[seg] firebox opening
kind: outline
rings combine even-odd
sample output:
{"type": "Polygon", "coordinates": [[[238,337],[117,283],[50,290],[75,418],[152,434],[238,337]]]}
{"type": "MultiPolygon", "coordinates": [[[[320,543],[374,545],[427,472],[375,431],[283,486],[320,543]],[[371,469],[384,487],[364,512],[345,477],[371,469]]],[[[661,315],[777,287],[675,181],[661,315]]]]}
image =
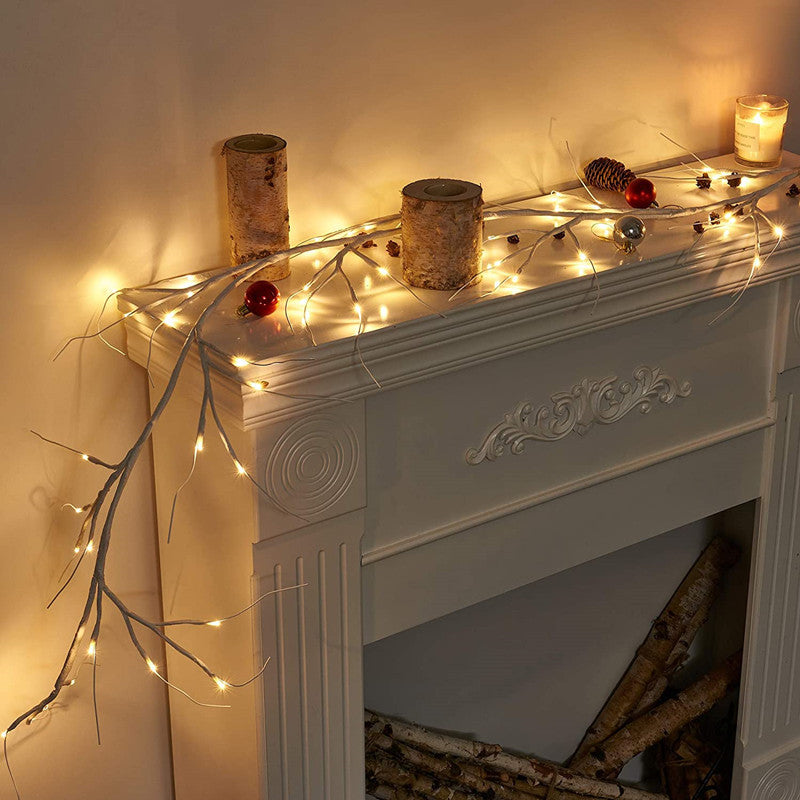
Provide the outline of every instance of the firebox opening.
{"type": "MultiPolygon", "coordinates": [[[[742,550],[738,562],[727,571],[708,620],[694,639],[685,665],[671,680],[675,692],[685,688],[743,646],[756,500],[700,520],[373,643],[364,648],[365,702],[367,708],[438,730],[501,745],[505,750],[563,763],[567,761],[628,666],[653,623],[706,545],[718,534],[730,539],[742,550]]],[[[628,762],[618,779],[662,793],[663,768],[651,749],[628,762]]],[[[727,725],[735,732],[738,693],[733,691],[700,720],[719,732],[727,725]]]]}

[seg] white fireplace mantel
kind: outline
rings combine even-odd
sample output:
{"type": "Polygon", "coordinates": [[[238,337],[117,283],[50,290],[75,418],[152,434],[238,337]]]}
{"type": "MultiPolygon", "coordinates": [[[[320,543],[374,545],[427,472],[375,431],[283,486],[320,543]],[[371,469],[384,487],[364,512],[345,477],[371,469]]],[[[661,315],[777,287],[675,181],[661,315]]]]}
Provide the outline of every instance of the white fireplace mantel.
{"type": "MultiPolygon", "coordinates": [[[[184,641],[234,682],[271,655],[263,683],[231,694],[232,709],[214,712],[171,697],[170,713],[177,799],[213,797],[347,800],[363,796],[363,645],[748,500],[759,499],[748,612],[735,784],[739,797],[800,797],[800,539],[796,538],[800,495],[800,426],[796,417],[800,378],[800,208],[780,190],[760,206],[785,231],[781,245],[764,263],[734,308],[710,326],[748,276],[752,263],[752,228],[713,229],[699,241],[689,225],[656,224],[637,255],[624,257],[599,240],[587,247],[599,269],[599,288],[559,242],[533,262],[517,293],[478,299],[456,307],[441,293],[421,293],[441,316],[394,291],[389,322],[359,337],[360,352],[381,386],[370,380],[354,349],[353,327],[333,302],[315,317],[316,348],[302,331],[293,338],[278,318],[242,322],[227,309],[206,336],[214,350],[216,397],[239,456],[278,504],[267,502],[248,481],[236,478],[230,458],[209,431],[197,473],[181,495],[172,542],[165,543],[172,498],[191,461],[202,380],[199,364],[191,361],[154,439],[164,613],[170,617],[222,617],[272,588],[308,583],[262,602],[250,630],[244,622],[214,630],[189,630],[184,641]],[[231,358],[241,353],[251,361],[304,358],[266,368],[233,368],[231,358]],[[254,391],[246,381],[268,379],[270,392],[254,391]]],[[[156,402],[183,337],[144,313],[126,319],[129,356],[152,369],[156,402]]],[[[208,680],[168,653],[169,679],[200,697],[209,696],[208,680]]],[[[314,273],[312,264],[298,266],[281,290],[286,297],[314,273]]],[[[126,311],[140,298],[132,291],[121,300],[126,311]]],[[[786,154],[784,165],[800,164],[800,158],[786,154]]],[[[766,231],[762,255],[773,243],[766,231]]],[[[714,163],[731,169],[730,156],[714,163]]]]}

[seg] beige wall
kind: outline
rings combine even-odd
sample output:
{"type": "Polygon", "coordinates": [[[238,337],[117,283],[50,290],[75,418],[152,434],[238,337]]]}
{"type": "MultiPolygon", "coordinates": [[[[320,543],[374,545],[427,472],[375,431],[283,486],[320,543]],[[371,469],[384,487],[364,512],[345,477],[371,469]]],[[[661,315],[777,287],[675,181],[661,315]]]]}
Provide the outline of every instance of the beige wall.
{"type": "MultiPolygon", "coordinates": [[[[6,2],[0,32],[2,135],[0,154],[3,289],[0,299],[4,388],[0,400],[4,454],[0,472],[4,495],[0,519],[0,719],[8,720],[49,690],[80,603],[83,580],[50,613],[43,610],[71,547],[76,519],[58,508],[63,501],[87,502],[102,472],[33,439],[31,427],[112,459],[123,451],[145,418],[145,386],[140,372],[96,342],[73,348],[54,364],[49,359],[59,341],[85,328],[107,286],[129,285],[225,260],[219,143],[228,136],[256,130],[279,132],[290,141],[292,222],[295,239],[339,223],[394,210],[402,184],[432,174],[481,180],[489,197],[548,187],[571,176],[560,142],[568,137],[579,160],[607,153],[637,166],[677,155],[657,133],[659,127],[700,152],[731,149],[731,104],[737,93],[764,90],[788,95],[800,114],[796,74],[797,19],[794,2],[704,4],[685,2],[461,2],[364,0],[336,3],[171,1],[6,2]]],[[[88,671],[50,715],[11,740],[11,756],[24,798],[168,798],[170,788],[164,696],[127,643],[111,610],[100,647],[98,683],[103,746],[95,746],[88,671]]],[[[150,478],[145,464],[128,490],[110,566],[117,590],[143,611],[157,613],[150,478]]],[[[7,778],[0,772],[0,797],[11,797],[7,778]]]]}

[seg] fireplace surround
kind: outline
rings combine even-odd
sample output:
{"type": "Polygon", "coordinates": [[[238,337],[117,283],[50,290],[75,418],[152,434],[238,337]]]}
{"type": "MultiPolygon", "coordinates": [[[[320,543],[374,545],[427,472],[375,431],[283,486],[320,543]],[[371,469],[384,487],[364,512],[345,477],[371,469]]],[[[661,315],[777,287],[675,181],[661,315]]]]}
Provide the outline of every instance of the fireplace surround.
{"type": "MultiPolygon", "coordinates": [[[[247,387],[255,368],[233,368],[238,328],[220,328],[215,390],[238,453],[281,505],[279,509],[234,475],[228,454],[210,435],[193,481],[184,489],[171,543],[165,543],[173,493],[187,473],[202,382],[198,364],[185,371],[178,394],[153,435],[164,615],[198,618],[234,611],[272,588],[308,584],[265,600],[253,615],[253,624],[186,632],[185,642],[231,681],[272,659],[261,683],[232,694],[228,711],[203,709],[169,697],[176,798],[350,799],[363,796],[363,646],[752,499],[757,501],[733,792],[740,798],[800,798],[800,538],[796,537],[800,473],[800,209],[780,192],[761,204],[784,228],[783,243],[759,270],[734,308],[711,325],[746,279],[752,262],[752,231],[710,237],[699,246],[668,229],[599,274],[600,293],[592,277],[555,261],[532,269],[536,282],[520,293],[468,304],[442,316],[425,311],[362,336],[359,351],[382,385],[371,382],[354,352],[351,326],[312,347],[302,340],[295,346],[315,360],[280,366],[269,374],[271,394],[247,387]],[[220,493],[218,475],[227,471],[231,482],[220,493]]],[[[181,340],[180,333],[143,314],[126,319],[129,356],[152,370],[155,403],[181,340]]],[[[168,653],[168,679],[192,692],[207,694],[206,680],[168,653]]],[[[137,300],[132,292],[120,300],[124,310],[137,300]]],[[[800,165],[800,159],[785,153],[784,164],[800,165]]],[[[732,156],[712,163],[732,169],[732,156]]]]}

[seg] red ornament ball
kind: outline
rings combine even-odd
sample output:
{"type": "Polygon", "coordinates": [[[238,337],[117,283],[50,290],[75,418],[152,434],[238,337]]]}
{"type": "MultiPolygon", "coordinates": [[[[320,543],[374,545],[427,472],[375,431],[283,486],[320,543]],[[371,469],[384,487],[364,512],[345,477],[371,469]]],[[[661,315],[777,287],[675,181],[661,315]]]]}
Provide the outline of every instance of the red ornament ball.
{"type": "Polygon", "coordinates": [[[634,178],[628,185],[625,191],[625,198],[628,204],[633,208],[642,209],[650,207],[655,202],[656,196],[656,190],[654,184],[649,180],[645,178],[634,178]]]}
{"type": "Polygon", "coordinates": [[[269,281],[264,280],[260,280],[251,284],[247,289],[244,296],[244,304],[248,311],[260,317],[268,316],[276,310],[280,299],[280,292],[277,286],[269,281]]]}

